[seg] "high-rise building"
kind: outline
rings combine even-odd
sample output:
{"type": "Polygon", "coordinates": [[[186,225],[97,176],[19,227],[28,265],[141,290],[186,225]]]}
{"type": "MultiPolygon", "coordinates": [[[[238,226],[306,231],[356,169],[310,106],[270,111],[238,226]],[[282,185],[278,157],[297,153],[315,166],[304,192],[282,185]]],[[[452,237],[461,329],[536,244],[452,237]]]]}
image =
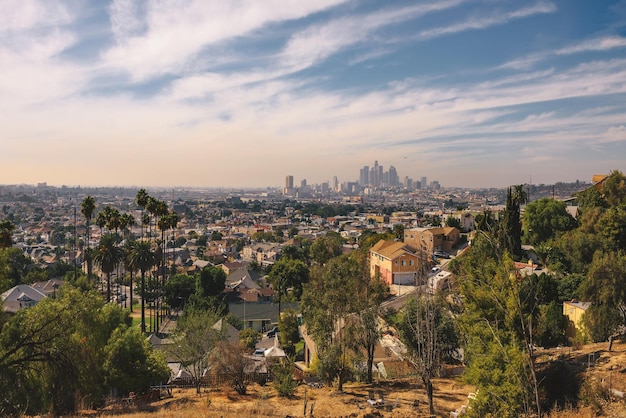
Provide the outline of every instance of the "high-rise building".
{"type": "Polygon", "coordinates": [[[421,189],[426,189],[427,187],[427,176],[426,178],[425,176],[421,178],[421,189]]]}
{"type": "Polygon", "coordinates": [[[334,176],[332,185],[333,191],[339,191],[339,182],[337,176],[334,176]]]}
{"type": "Polygon", "coordinates": [[[379,168],[378,161],[376,160],[370,174],[370,183],[374,186],[378,186],[380,183],[380,174],[379,168]]]}
{"type": "Polygon", "coordinates": [[[395,186],[399,185],[399,178],[395,167],[393,165],[389,167],[388,178],[388,184],[391,186],[395,186]]]}
{"type": "Polygon", "coordinates": [[[362,186],[367,186],[370,182],[369,174],[370,172],[369,166],[365,166],[360,170],[359,183],[362,186]]]}
{"type": "Polygon", "coordinates": [[[285,187],[288,189],[292,189],[293,187],[293,176],[289,175],[287,175],[286,178],[285,187]]]}

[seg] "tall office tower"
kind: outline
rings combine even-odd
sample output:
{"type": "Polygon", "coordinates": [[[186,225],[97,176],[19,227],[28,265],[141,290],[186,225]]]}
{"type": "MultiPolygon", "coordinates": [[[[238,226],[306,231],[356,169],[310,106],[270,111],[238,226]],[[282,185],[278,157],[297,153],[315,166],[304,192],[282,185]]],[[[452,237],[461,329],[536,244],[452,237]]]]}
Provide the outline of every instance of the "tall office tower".
{"type": "Polygon", "coordinates": [[[372,169],[373,175],[370,176],[370,183],[375,186],[378,186],[380,183],[380,174],[378,162],[376,159],[374,165],[372,169]]]}
{"type": "Polygon", "coordinates": [[[435,181],[431,181],[431,186],[430,184],[431,189],[438,191],[441,187],[438,181],[434,180],[435,181]]]}
{"type": "Polygon", "coordinates": [[[287,175],[286,178],[285,187],[288,189],[293,189],[293,176],[289,175],[287,175]]]}
{"type": "Polygon", "coordinates": [[[380,185],[384,185],[388,186],[389,184],[389,173],[385,171],[382,174],[380,183],[382,184],[380,185]]]}
{"type": "Polygon", "coordinates": [[[377,181],[378,181],[377,185],[381,185],[382,184],[384,179],[383,176],[384,171],[383,170],[383,166],[381,165],[382,166],[378,166],[378,172],[377,181]]]}
{"type": "Polygon", "coordinates": [[[388,176],[388,184],[391,186],[395,186],[399,185],[399,178],[395,167],[393,165],[389,167],[388,176]]]}
{"type": "Polygon", "coordinates": [[[359,184],[362,186],[367,186],[369,183],[369,168],[368,166],[364,166],[360,171],[359,184]]]}
{"type": "Polygon", "coordinates": [[[307,181],[308,180],[305,179],[301,180],[301,185],[300,187],[304,189],[307,187],[307,181]]]}
{"type": "Polygon", "coordinates": [[[427,177],[422,177],[421,180],[421,189],[426,189],[427,187],[427,177]]]}
{"type": "Polygon", "coordinates": [[[339,184],[337,176],[334,176],[333,179],[333,186],[332,186],[334,191],[339,191],[339,184]]]}
{"type": "Polygon", "coordinates": [[[369,180],[369,185],[371,186],[375,186],[377,183],[377,172],[373,166],[371,169],[370,167],[369,180]]]}
{"type": "Polygon", "coordinates": [[[404,181],[404,186],[405,188],[410,190],[413,189],[413,180],[407,176],[405,176],[404,181]]]}

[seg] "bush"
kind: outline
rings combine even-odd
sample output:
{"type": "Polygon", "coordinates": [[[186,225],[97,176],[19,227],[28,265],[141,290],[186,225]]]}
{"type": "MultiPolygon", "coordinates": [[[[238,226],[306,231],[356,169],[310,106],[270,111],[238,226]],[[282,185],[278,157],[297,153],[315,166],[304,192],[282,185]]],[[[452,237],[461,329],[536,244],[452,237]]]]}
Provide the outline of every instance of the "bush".
{"type": "Polygon", "coordinates": [[[288,397],[292,396],[295,391],[297,384],[293,377],[293,367],[290,361],[279,363],[273,366],[272,370],[274,386],[277,391],[279,396],[288,397]]]}

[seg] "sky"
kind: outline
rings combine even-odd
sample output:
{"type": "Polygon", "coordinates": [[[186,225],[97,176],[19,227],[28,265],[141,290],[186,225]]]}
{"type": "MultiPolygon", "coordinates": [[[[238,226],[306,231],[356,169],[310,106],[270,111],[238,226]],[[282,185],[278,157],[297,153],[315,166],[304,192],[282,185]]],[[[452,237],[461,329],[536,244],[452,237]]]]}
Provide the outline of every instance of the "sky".
{"type": "Polygon", "coordinates": [[[516,184],[549,184],[579,180],[590,182],[592,175],[626,170],[626,1],[589,0],[312,0],[142,0],[0,0],[0,184],[33,184],[41,182],[59,186],[198,187],[284,187],[286,174],[315,185],[337,177],[340,182],[357,181],[363,165],[395,166],[400,178],[438,180],[443,187],[504,187],[516,184]]]}

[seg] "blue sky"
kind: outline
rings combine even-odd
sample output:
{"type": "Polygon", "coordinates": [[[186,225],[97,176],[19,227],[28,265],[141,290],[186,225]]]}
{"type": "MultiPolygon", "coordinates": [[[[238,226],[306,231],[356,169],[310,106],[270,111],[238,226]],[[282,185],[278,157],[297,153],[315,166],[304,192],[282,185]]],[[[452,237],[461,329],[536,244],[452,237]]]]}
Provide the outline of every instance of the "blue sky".
{"type": "Polygon", "coordinates": [[[259,187],[283,185],[286,174],[318,184],[337,176],[340,182],[357,180],[360,167],[378,162],[386,168],[393,164],[401,177],[437,179],[443,186],[499,187],[530,182],[550,184],[559,181],[590,180],[593,174],[626,169],[626,1],[458,0],[402,1],[357,0],[105,1],[0,0],[0,180],[0,184],[47,182],[54,185],[184,186],[259,187]]]}

